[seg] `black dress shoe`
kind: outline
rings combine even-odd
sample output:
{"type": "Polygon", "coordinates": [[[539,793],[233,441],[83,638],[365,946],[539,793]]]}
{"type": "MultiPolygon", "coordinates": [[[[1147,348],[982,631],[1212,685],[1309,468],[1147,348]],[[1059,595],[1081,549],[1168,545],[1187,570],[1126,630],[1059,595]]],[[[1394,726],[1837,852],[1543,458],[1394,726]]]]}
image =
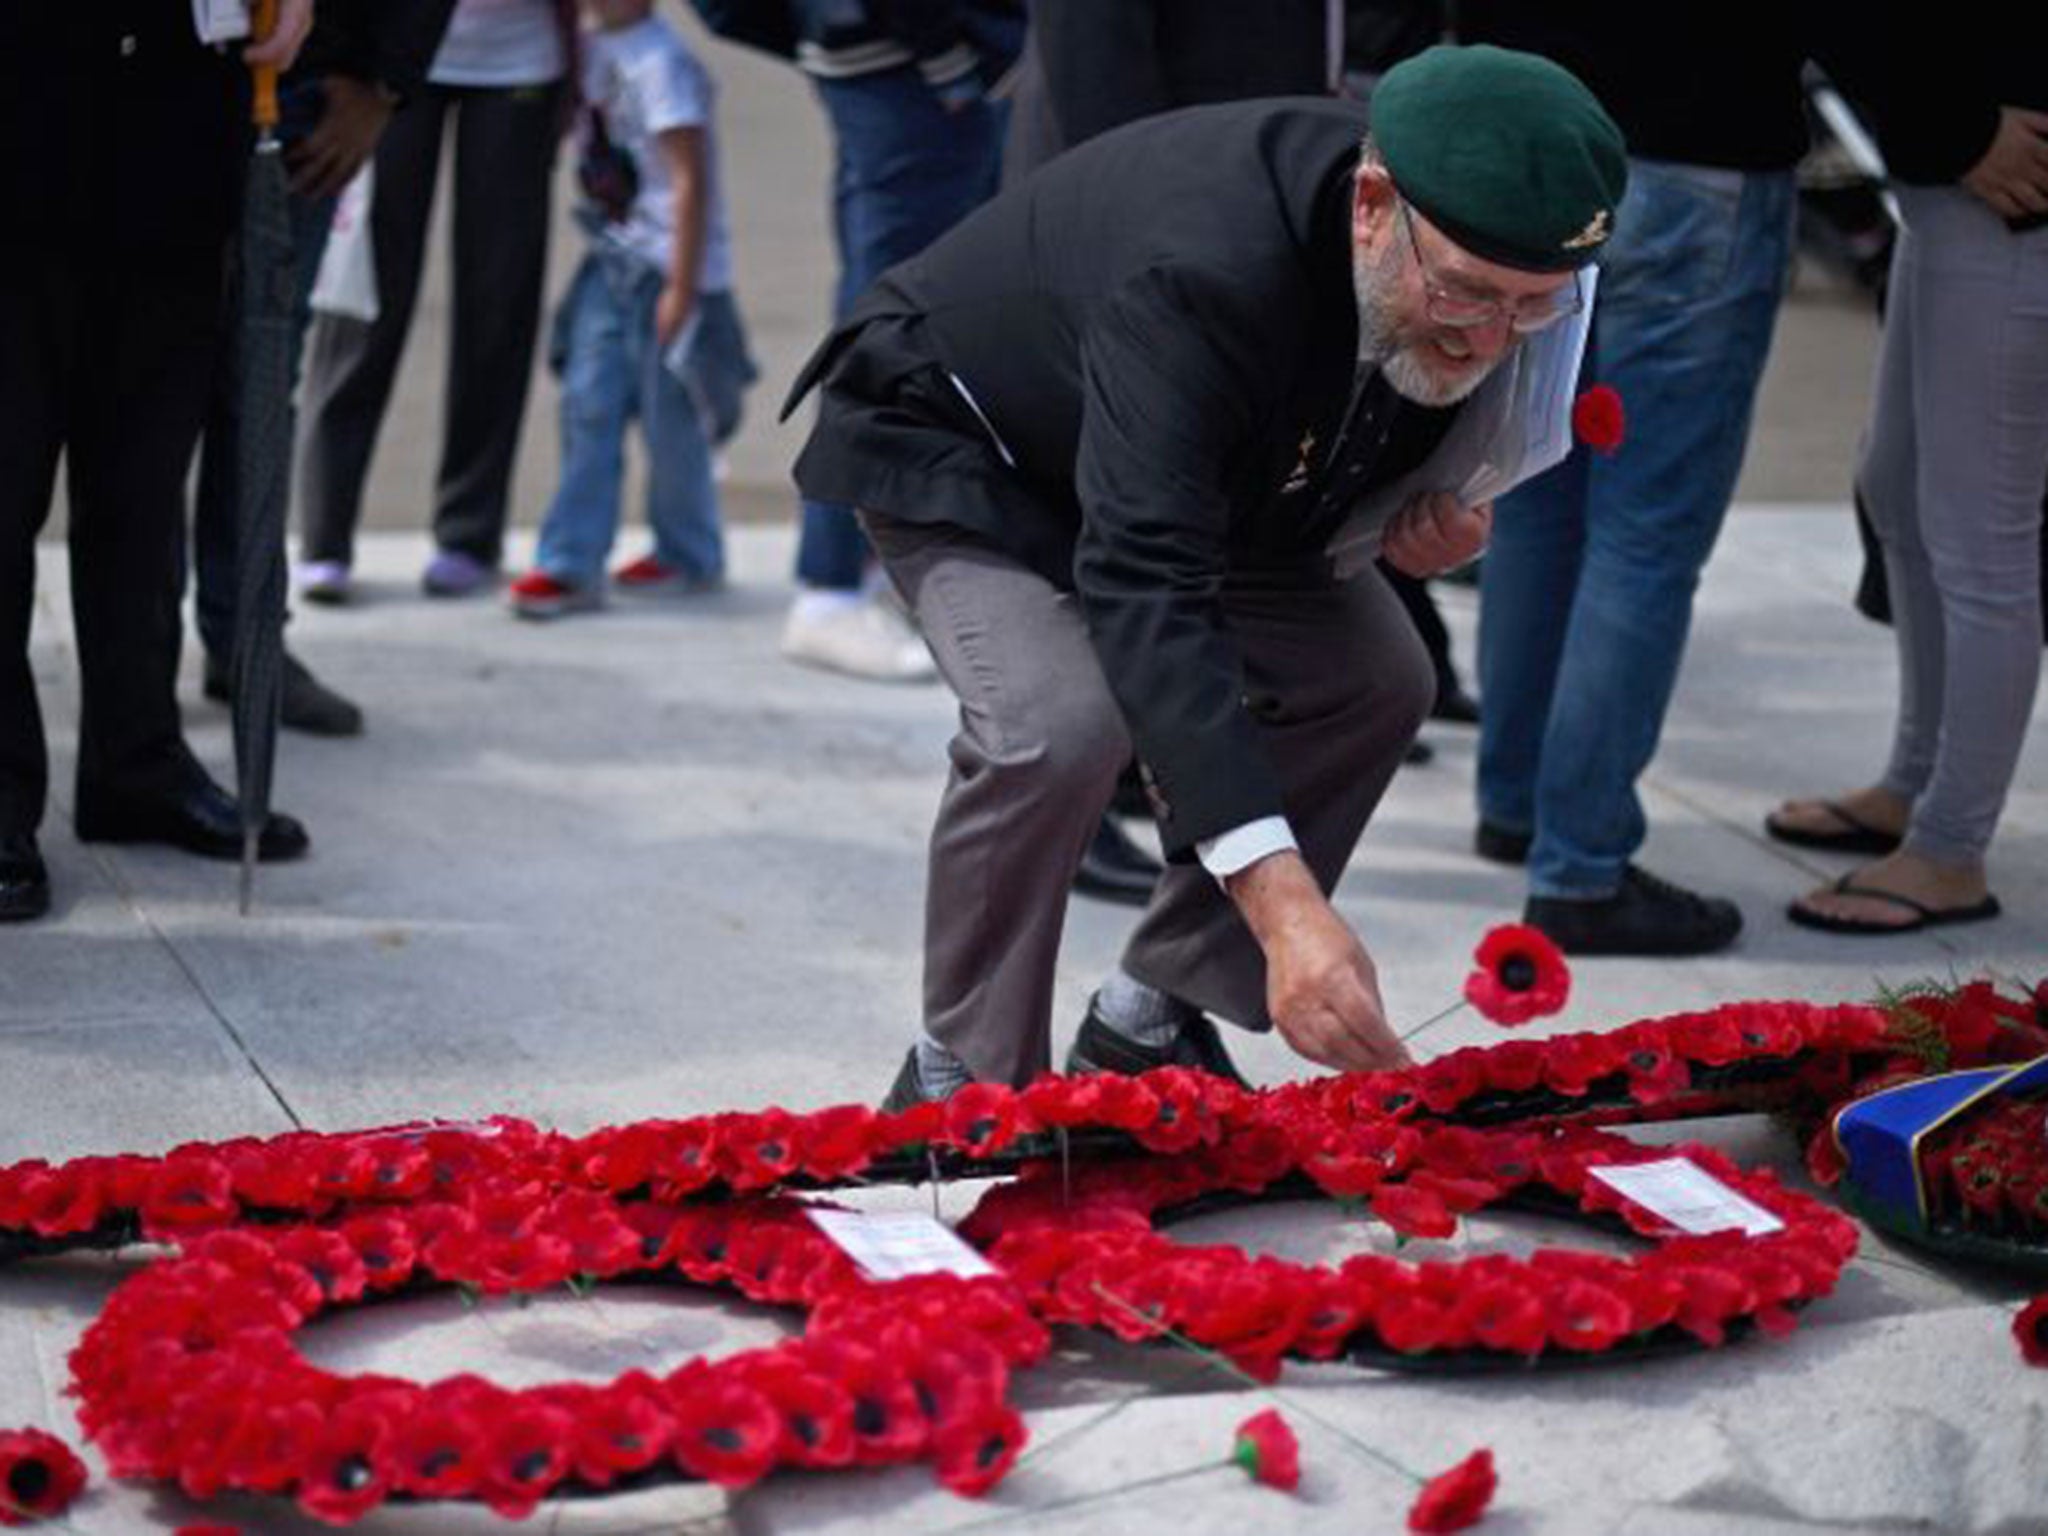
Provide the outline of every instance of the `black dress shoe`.
{"type": "Polygon", "coordinates": [[[1429,743],[1418,738],[1411,741],[1404,750],[1403,762],[1408,765],[1420,766],[1434,762],[1435,750],[1429,743]]]}
{"type": "Polygon", "coordinates": [[[1065,1071],[1070,1074],[1101,1072],[1135,1075],[1161,1067],[1176,1066],[1206,1071],[1246,1088],[1250,1086],[1227,1054],[1215,1025],[1204,1015],[1196,1014],[1168,1046],[1146,1046],[1117,1031],[1100,1017],[1094,998],[1065,1060],[1065,1071]]]}
{"type": "MultiPolygon", "coordinates": [[[[361,708],[321,683],[297,658],[287,653],[284,658],[279,720],[283,726],[312,735],[331,737],[350,737],[362,734],[364,722],[361,708]]],[[[209,654],[204,667],[203,690],[207,698],[223,703],[232,702],[232,678],[227,660],[209,654]]]]}
{"type": "MultiPolygon", "coordinates": [[[[189,781],[183,788],[148,796],[120,796],[90,793],[81,787],[75,815],[75,827],[81,842],[164,843],[207,858],[239,860],[243,848],[239,805],[233,796],[203,775],[189,781]]],[[[310,844],[305,827],[291,816],[272,812],[259,834],[258,857],[261,862],[283,862],[304,856],[310,844]]]]}
{"type": "Polygon", "coordinates": [[[1567,955],[1689,956],[1720,951],[1734,942],[1742,927],[1741,911],[1729,900],[1699,896],[1630,865],[1624,870],[1621,887],[1612,898],[1590,901],[1531,896],[1525,906],[1524,921],[1546,933],[1567,955]]]}
{"type": "Polygon", "coordinates": [[[1478,701],[1453,681],[1446,686],[1440,686],[1430,713],[1430,718],[1437,721],[1460,724],[1476,725],[1480,719],[1480,707],[1478,701]]]}
{"type": "Polygon", "coordinates": [[[1515,831],[1483,820],[1476,826],[1473,842],[1474,852],[1479,856],[1492,862],[1510,865],[1526,864],[1533,838],[1531,833],[1515,831]]]}
{"type": "Polygon", "coordinates": [[[33,834],[0,836],[0,922],[25,921],[43,916],[50,907],[50,889],[47,871],[33,834]]]}
{"type": "Polygon", "coordinates": [[[1098,825],[1072,882],[1076,891],[1106,900],[1142,907],[1147,904],[1164,867],[1126,834],[1113,818],[1105,815],[1098,825]]]}

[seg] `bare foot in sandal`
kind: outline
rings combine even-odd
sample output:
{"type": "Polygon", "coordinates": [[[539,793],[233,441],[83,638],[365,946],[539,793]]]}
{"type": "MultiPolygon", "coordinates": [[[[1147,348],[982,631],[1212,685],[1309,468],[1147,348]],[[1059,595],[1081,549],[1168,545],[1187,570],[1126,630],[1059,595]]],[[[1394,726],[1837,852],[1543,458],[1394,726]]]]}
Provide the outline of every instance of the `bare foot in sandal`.
{"type": "Polygon", "coordinates": [[[1774,839],[1791,844],[1853,853],[1888,854],[1895,850],[1910,819],[1911,803],[1878,786],[1869,786],[1832,799],[1812,798],[1788,800],[1765,818],[1765,829],[1774,839]]]}
{"type": "Polygon", "coordinates": [[[1913,853],[1902,851],[1858,869],[1834,883],[1817,888],[1793,904],[1789,916],[1801,925],[1848,933],[1891,933],[1996,916],[2000,908],[1987,889],[1985,869],[1981,863],[1963,866],[1939,864],[1913,853]]]}

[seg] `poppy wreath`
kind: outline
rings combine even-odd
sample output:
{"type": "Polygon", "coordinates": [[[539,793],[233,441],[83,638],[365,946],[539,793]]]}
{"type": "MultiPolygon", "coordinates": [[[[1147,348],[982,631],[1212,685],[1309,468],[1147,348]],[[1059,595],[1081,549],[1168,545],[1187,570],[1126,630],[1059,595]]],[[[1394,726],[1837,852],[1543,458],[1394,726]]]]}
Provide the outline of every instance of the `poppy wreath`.
{"type": "Polygon", "coordinates": [[[230,1489],[293,1497],[315,1519],[346,1525],[389,1500],[477,1500],[514,1519],[544,1500],[682,1478],[743,1487],[778,1467],[824,1468],[929,1460],[946,1486],[974,1495],[1002,1477],[1025,1439],[1022,1421],[1006,1400],[1009,1371],[1043,1355],[1048,1337],[1006,1280],[928,1276],[885,1283],[868,1281],[792,1200],[762,1198],[680,1207],[490,1180],[458,1202],[427,1202],[322,1224],[207,1232],[120,1285],[71,1358],[80,1421],[117,1476],[175,1481],[197,1499],[230,1489]],[[294,1345],[296,1331],[323,1313],[450,1284],[500,1296],[596,1278],[674,1280],[729,1288],[753,1300],[808,1309],[802,1336],[712,1362],[695,1360],[662,1377],[633,1370],[611,1382],[506,1389],[467,1374],[425,1384],[379,1375],[344,1376],[312,1366],[294,1345]]]}
{"type": "Polygon", "coordinates": [[[1746,1001],[1628,1024],[1606,1032],[1566,1033],[1539,1040],[1512,1039],[1448,1052],[1412,1069],[1307,1080],[1268,1090],[1267,1098],[1283,1106],[1297,1100],[1325,1117],[1386,1116],[1484,1126],[1566,1117],[1591,1125],[1671,1120],[1757,1109],[1813,1109],[1837,1102],[1859,1081],[1915,1074],[1983,1061],[2018,1060],[2048,1048],[2048,1031],[2029,1021],[1947,1002],[1927,1007],[1823,1005],[1794,1001],[1746,1001]]]}
{"type": "Polygon", "coordinates": [[[1034,1313],[1046,1322],[1102,1328],[1130,1341],[1175,1334],[1226,1355],[1246,1371],[1269,1380],[1288,1356],[1405,1369],[1522,1367],[1720,1343],[1754,1326],[1775,1335],[1791,1328],[1794,1308],[1830,1293],[1858,1241],[1850,1220],[1707,1147],[1651,1148],[1587,1126],[1495,1132],[1374,1120],[1346,1124],[1304,1115],[1179,1157],[1092,1165],[1066,1176],[1044,1164],[989,1192],[961,1229],[1021,1286],[1034,1313]],[[1366,1201],[1372,1213],[1406,1236],[1449,1237],[1459,1215],[1508,1202],[1615,1224],[1650,1244],[1632,1257],[1547,1248],[1524,1259],[1501,1254],[1416,1262],[1369,1254],[1326,1267],[1247,1255],[1232,1245],[1185,1245],[1159,1229],[1177,1217],[1221,1203],[1320,1195],[1366,1201]],[[1591,1174],[1599,1166],[1657,1161],[1681,1154],[1784,1223],[1767,1235],[1680,1233],[1591,1174]]]}
{"type": "Polygon", "coordinates": [[[0,1262],[80,1248],[113,1248],[139,1239],[166,1244],[247,1223],[276,1224],[409,1205],[483,1177],[510,1177],[669,1201],[771,1190],[972,1177],[1010,1171],[1026,1156],[1178,1151],[1218,1141],[1256,1116],[1256,1095],[1197,1072],[1169,1067],[1137,1079],[1044,1077],[1022,1090],[978,1083],[944,1101],[890,1116],[851,1104],[799,1115],[779,1108],[623,1124],[571,1139],[507,1117],[476,1123],[429,1123],[350,1133],[304,1133],[183,1145],[162,1156],[89,1156],[54,1165],[34,1159],[0,1169],[0,1262]]]}

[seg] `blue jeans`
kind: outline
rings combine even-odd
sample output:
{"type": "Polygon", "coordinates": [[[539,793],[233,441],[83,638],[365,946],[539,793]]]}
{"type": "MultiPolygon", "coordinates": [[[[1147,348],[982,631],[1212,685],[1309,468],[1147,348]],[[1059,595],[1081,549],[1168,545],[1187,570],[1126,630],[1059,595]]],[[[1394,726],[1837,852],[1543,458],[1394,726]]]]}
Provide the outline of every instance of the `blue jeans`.
{"type": "Polygon", "coordinates": [[[1484,706],[1478,767],[1478,807],[1484,822],[1532,835],[1528,889],[1538,896],[1595,899],[1612,894],[1648,830],[1635,783],[1654,753],[1684,650],[1695,590],[1733,494],[1789,258],[1795,190],[1790,172],[1750,173],[1631,159],[1628,190],[1605,255],[1583,379],[1613,385],[1627,410],[1627,439],[1610,458],[1581,448],[1551,471],[1501,499],[1483,573],[1478,665],[1484,706]]]}
{"type": "MultiPolygon", "coordinates": [[[[556,348],[561,364],[562,478],[541,527],[535,566],[565,583],[584,587],[601,582],[618,525],[624,477],[625,432],[637,416],[648,452],[647,511],[657,559],[697,581],[716,582],[725,572],[724,546],[708,438],[687,389],[665,365],[655,337],[655,307],[664,281],[657,269],[620,253],[594,251],[584,257],[556,318],[556,348]]],[[[722,295],[700,295],[699,304],[731,303],[722,295]]]]}
{"type": "MultiPolygon", "coordinates": [[[[191,554],[197,628],[207,655],[226,658],[232,646],[236,603],[237,525],[239,490],[236,469],[239,437],[240,393],[236,338],[230,336],[223,347],[210,394],[194,503],[191,554]]],[[[296,388],[305,333],[311,318],[310,299],[325,250],[337,198],[291,193],[288,203],[295,267],[294,307],[290,374],[296,388]]],[[[313,129],[325,107],[318,82],[295,82],[284,87],[280,99],[280,139],[287,149],[313,129]]]]}
{"type": "MultiPolygon", "coordinates": [[[[983,101],[947,113],[912,65],[873,74],[813,81],[833,127],[836,149],[833,194],[834,229],[841,262],[834,317],[843,317],[856,298],[888,268],[918,253],[997,190],[1005,115],[1000,105],[983,101]]],[[[867,543],[848,506],[806,500],[795,574],[804,585],[845,590],[860,586],[868,558],[867,543]]]]}

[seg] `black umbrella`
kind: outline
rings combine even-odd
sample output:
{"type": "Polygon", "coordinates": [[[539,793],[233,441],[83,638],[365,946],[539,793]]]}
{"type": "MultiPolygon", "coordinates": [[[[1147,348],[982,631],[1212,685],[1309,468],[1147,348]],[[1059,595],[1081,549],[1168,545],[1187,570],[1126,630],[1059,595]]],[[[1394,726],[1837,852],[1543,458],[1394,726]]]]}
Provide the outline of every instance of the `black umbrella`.
{"type": "MultiPolygon", "coordinates": [[[[247,177],[238,278],[237,549],[235,625],[232,648],[232,721],[243,834],[240,911],[248,914],[261,832],[269,818],[282,686],[286,562],[284,545],[287,478],[291,447],[291,352],[296,280],[288,185],[278,133],[277,70],[256,66],[253,116],[258,134],[247,177]]],[[[254,35],[267,39],[276,22],[277,0],[259,0],[254,9],[254,35]]]]}

